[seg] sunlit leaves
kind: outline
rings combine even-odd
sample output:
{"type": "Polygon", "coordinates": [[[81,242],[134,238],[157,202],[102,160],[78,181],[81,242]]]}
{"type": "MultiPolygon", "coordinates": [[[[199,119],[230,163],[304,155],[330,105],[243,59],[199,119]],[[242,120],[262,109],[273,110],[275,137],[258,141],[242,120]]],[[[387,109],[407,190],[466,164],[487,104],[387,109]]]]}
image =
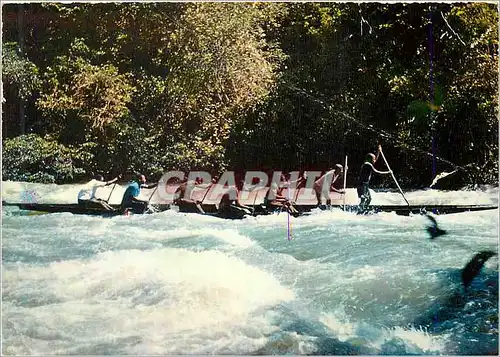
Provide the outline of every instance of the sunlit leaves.
{"type": "MultiPolygon", "coordinates": [[[[101,128],[127,114],[128,110],[127,105],[130,101],[134,89],[131,85],[128,76],[119,73],[116,67],[110,64],[99,66],[92,65],[83,58],[79,57],[69,57],[61,56],[53,69],[49,68],[46,74],[46,88],[38,102],[39,107],[46,112],[55,115],[68,112],[72,112],[83,120],[85,120],[93,126],[101,128]]],[[[80,49],[84,46],[77,42],[76,49],[80,49]]]]}
{"type": "Polygon", "coordinates": [[[38,69],[35,64],[27,59],[21,54],[17,43],[4,43],[2,47],[2,79],[5,84],[17,87],[19,98],[26,99],[31,96],[34,92],[39,90],[40,84],[38,69]]]}
{"type": "Polygon", "coordinates": [[[5,140],[3,144],[3,170],[2,175],[4,180],[11,180],[31,182],[58,183],[67,182],[77,177],[83,171],[75,166],[73,159],[76,155],[68,148],[60,144],[49,137],[43,138],[33,134],[29,134],[10,139],[5,140]]]}
{"type": "MultiPolygon", "coordinates": [[[[428,150],[434,135],[440,155],[458,163],[475,162],[489,170],[496,170],[498,131],[498,9],[491,4],[469,3],[460,4],[302,3],[226,3],[222,2],[158,3],[91,3],[24,5],[24,13],[48,16],[43,28],[30,29],[25,25],[25,54],[3,47],[3,79],[8,91],[9,116],[15,118],[17,86],[20,98],[27,99],[33,109],[26,117],[39,119],[39,131],[52,133],[63,143],[75,146],[88,171],[98,167],[116,170],[139,170],[209,168],[218,171],[229,165],[322,165],[335,160],[346,150],[355,162],[379,141],[377,130],[384,129],[399,140],[387,140],[406,161],[400,171],[416,183],[430,180],[418,176],[429,171],[430,164],[420,157],[405,154],[410,145],[428,150]],[[40,98],[35,109],[32,94],[38,95],[37,79],[38,71],[44,79],[40,98]],[[348,114],[370,129],[355,124],[341,114],[348,114]]],[[[5,41],[17,41],[17,27],[9,23],[5,41]]],[[[17,17],[17,9],[10,5],[5,8],[17,17]]]]}
{"type": "Polygon", "coordinates": [[[265,96],[273,82],[275,74],[276,63],[278,59],[277,54],[266,50],[267,44],[263,38],[264,33],[259,24],[261,14],[255,7],[248,4],[226,3],[195,3],[187,6],[181,22],[172,35],[169,46],[177,56],[168,60],[173,63],[171,70],[172,75],[178,77],[178,83],[186,94],[203,94],[210,99],[227,106],[242,107],[255,104],[265,96]]]}

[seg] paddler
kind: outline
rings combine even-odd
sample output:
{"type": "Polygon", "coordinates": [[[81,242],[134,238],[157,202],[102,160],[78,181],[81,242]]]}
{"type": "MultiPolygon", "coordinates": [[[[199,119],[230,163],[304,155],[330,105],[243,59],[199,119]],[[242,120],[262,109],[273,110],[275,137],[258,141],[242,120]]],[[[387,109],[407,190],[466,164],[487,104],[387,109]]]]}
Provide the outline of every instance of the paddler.
{"type": "MultiPolygon", "coordinates": [[[[188,178],[184,179],[176,190],[174,196],[173,203],[179,206],[186,204],[194,204],[200,213],[205,213],[201,205],[203,200],[194,200],[190,197],[186,197],[186,190],[191,197],[192,190],[187,190],[189,186],[197,186],[202,185],[203,179],[198,177],[193,181],[189,181],[188,178]]],[[[215,183],[213,178],[211,182],[207,187],[207,193],[210,186],[215,183]]]]}
{"type": "Polygon", "coordinates": [[[365,161],[361,167],[359,176],[359,180],[357,188],[358,197],[360,198],[360,212],[365,212],[371,201],[371,196],[369,190],[369,185],[372,173],[383,174],[391,174],[393,170],[385,171],[380,171],[374,168],[373,164],[374,165],[378,159],[381,151],[381,147],[379,144],[376,157],[373,153],[368,153],[365,161]]]}
{"type": "Polygon", "coordinates": [[[124,212],[131,211],[134,213],[143,213],[150,202],[137,199],[140,194],[140,188],[146,188],[148,189],[156,187],[159,183],[146,184],[146,179],[145,175],[138,173],[130,182],[123,196],[121,204],[121,211],[124,212]]]}
{"type": "Polygon", "coordinates": [[[229,189],[222,197],[219,204],[216,206],[219,212],[224,213],[230,213],[232,208],[233,207],[247,214],[251,214],[250,207],[243,204],[240,200],[240,193],[243,188],[244,184],[244,180],[241,180],[238,185],[229,187],[229,189]]]}
{"type": "Polygon", "coordinates": [[[334,185],[338,178],[342,175],[343,171],[343,166],[340,164],[336,164],[335,168],[331,168],[323,175],[319,179],[314,182],[313,188],[316,194],[317,202],[318,205],[321,205],[322,201],[321,200],[324,195],[327,204],[328,206],[331,202],[329,195],[329,192],[332,191],[336,192],[340,194],[345,194],[345,191],[337,189],[334,185]]]}
{"type": "Polygon", "coordinates": [[[286,175],[282,174],[281,173],[280,180],[283,184],[280,188],[277,182],[273,181],[270,186],[268,193],[264,199],[264,203],[267,207],[272,206],[286,208],[289,213],[293,215],[299,214],[297,210],[293,205],[290,198],[283,195],[283,192],[286,188],[288,193],[291,186],[291,184],[301,181],[300,177],[298,180],[292,181],[289,180],[286,175]]]}
{"type": "Polygon", "coordinates": [[[118,181],[122,176],[120,175],[112,180],[105,182],[103,175],[97,175],[79,191],[78,196],[78,204],[87,208],[103,208],[107,210],[114,210],[108,203],[107,201],[96,197],[96,192],[98,188],[107,186],[112,184],[118,181]]]}

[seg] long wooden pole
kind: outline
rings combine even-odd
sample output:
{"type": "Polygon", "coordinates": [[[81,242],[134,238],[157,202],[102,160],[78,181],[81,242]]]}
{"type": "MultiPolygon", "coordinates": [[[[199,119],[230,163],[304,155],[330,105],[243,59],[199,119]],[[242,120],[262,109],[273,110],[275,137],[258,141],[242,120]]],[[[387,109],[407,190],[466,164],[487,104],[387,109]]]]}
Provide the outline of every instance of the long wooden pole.
{"type": "Polygon", "coordinates": [[[151,200],[153,196],[157,190],[159,185],[157,185],[150,196],[148,200],[148,205],[151,200]]]}
{"type": "Polygon", "coordinates": [[[408,206],[410,206],[410,205],[405,196],[396,179],[391,169],[390,168],[388,163],[386,159],[382,150],[381,148],[380,151],[380,152],[385,163],[389,171],[391,171],[391,174],[394,181],[398,189],[408,206]]]}
{"type": "Polygon", "coordinates": [[[348,167],[347,168],[348,158],[346,154],[345,160],[344,173],[343,188],[344,192],[343,199],[343,209],[345,212],[345,208],[346,192],[346,182],[348,167]]]}
{"type": "Polygon", "coordinates": [[[117,184],[116,182],[113,187],[107,200],[106,201],[108,204],[109,202],[109,201],[115,188],[117,184]]]}
{"type": "MultiPolygon", "coordinates": [[[[257,189],[255,193],[255,196],[254,197],[252,209],[253,209],[252,214],[254,217],[255,215],[255,205],[256,199],[258,195],[259,190],[257,189]]],[[[251,192],[250,190],[249,192],[251,192]]]]}

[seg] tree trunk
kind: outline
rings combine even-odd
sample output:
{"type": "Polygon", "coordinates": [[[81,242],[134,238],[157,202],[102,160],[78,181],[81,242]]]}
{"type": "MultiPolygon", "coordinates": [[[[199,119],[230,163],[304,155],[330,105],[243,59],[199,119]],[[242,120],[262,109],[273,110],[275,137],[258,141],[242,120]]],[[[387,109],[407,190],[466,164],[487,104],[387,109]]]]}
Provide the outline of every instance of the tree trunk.
{"type": "MultiPolygon", "coordinates": [[[[20,3],[18,10],[18,36],[19,49],[22,56],[24,53],[24,20],[23,22],[24,14],[24,5],[20,3]]],[[[21,135],[25,134],[26,121],[25,116],[25,100],[19,96],[19,130],[21,135]]]]}

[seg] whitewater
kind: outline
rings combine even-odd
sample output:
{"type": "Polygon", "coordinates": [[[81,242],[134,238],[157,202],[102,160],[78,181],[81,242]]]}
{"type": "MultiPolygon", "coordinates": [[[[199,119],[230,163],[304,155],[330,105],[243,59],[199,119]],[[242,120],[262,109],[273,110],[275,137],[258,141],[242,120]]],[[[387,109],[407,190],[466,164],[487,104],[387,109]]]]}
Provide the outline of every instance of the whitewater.
{"type": "MultiPolygon", "coordinates": [[[[461,287],[460,269],[480,250],[498,250],[498,210],[435,216],[440,227],[448,231],[447,235],[431,241],[425,229],[429,221],[422,215],[398,216],[392,212],[363,216],[339,210],[313,210],[310,215],[294,218],[285,213],[234,220],[168,211],[147,215],[120,216],[107,218],[60,213],[36,214],[13,207],[2,207],[2,297],[3,353],[16,355],[101,354],[228,354],[269,355],[274,354],[359,355],[471,355],[498,354],[498,257],[492,257],[487,263],[466,294],[461,287]],[[290,223],[291,241],[288,236],[288,219],[290,223]]],[[[2,201],[15,202],[31,199],[47,203],[75,203],[80,185],[49,185],[13,182],[2,182],[2,201]]],[[[498,187],[481,187],[475,190],[448,191],[424,190],[408,192],[406,197],[411,204],[498,204],[498,187]]],[[[372,204],[405,204],[400,195],[392,192],[372,192],[372,204]]],[[[124,187],[117,186],[109,202],[119,203],[124,187]]],[[[349,188],[346,203],[357,202],[355,190],[349,188]]],[[[107,199],[111,188],[100,193],[107,199]]],[[[141,193],[147,200],[150,191],[141,193]]]]}

